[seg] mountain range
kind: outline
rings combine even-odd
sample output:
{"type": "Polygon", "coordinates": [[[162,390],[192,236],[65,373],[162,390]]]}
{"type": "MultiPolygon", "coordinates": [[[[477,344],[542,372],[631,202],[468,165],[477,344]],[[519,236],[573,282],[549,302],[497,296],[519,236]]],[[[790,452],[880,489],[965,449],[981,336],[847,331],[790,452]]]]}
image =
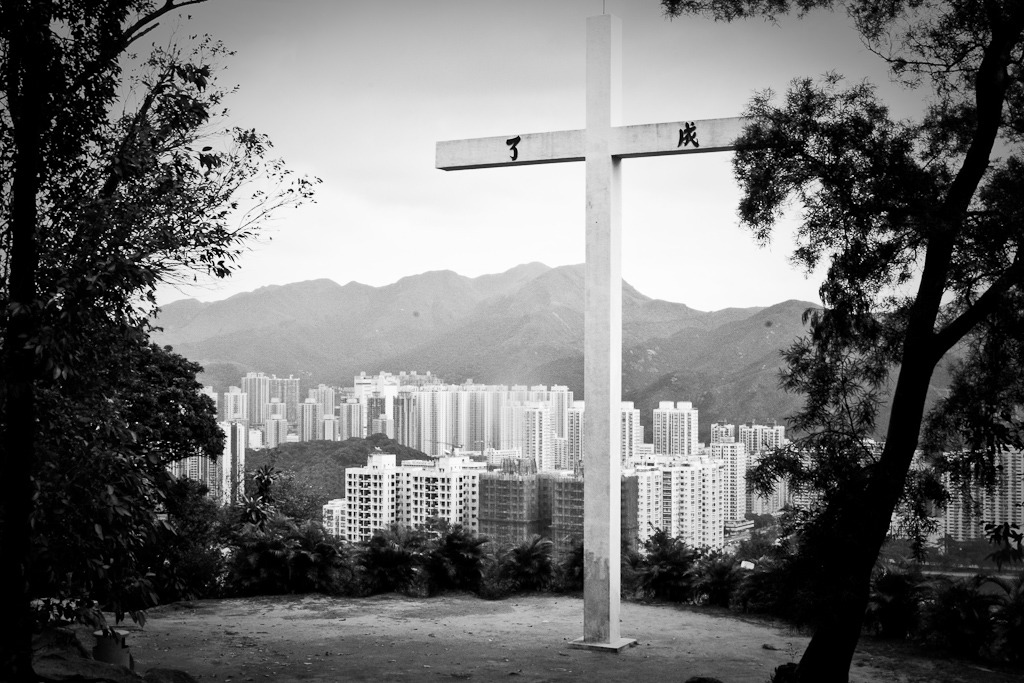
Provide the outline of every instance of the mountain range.
{"type": "MultiPolygon", "coordinates": [[[[200,380],[223,392],[249,371],[299,376],[305,387],[322,383],[349,387],[358,372],[430,371],[451,384],[469,379],[486,384],[565,384],[583,399],[583,324],[584,266],[551,267],[531,262],[501,273],[470,278],[448,271],[434,271],[403,278],[390,285],[375,287],[353,282],[343,285],[324,279],[267,287],[214,302],[178,301],[162,307],[152,339],[205,366],[200,380]]],[[[711,422],[783,421],[800,407],[801,398],[778,390],[781,351],[806,332],[801,315],[814,304],[792,300],[766,307],[698,311],[683,304],[648,298],[623,282],[623,400],[634,400],[649,431],[652,410],[662,400],[691,401],[700,411],[701,439],[706,441],[711,422]]]]}

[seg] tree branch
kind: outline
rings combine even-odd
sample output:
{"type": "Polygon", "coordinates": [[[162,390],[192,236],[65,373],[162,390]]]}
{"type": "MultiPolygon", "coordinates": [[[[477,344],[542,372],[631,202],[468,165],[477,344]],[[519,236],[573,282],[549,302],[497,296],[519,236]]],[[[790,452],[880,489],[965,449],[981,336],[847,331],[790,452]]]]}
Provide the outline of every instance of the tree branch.
{"type": "Polygon", "coordinates": [[[965,336],[976,325],[993,312],[999,302],[1000,296],[1014,287],[1024,284],[1024,263],[1018,254],[1014,261],[990,287],[979,297],[977,301],[935,335],[934,339],[938,358],[942,356],[965,336]]]}

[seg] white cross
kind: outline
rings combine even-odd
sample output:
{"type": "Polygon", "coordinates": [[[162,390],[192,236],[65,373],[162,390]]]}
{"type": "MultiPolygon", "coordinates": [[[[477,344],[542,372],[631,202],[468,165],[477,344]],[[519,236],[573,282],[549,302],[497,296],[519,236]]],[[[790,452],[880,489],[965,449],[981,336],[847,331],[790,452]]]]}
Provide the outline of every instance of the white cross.
{"type": "Polygon", "coordinates": [[[572,644],[577,647],[619,651],[635,642],[621,637],[619,625],[620,567],[620,437],[621,367],[621,226],[620,159],[625,158],[733,150],[747,120],[740,117],[626,126],[617,126],[621,104],[621,21],[608,14],[587,18],[587,129],[438,142],[436,148],[436,168],[454,170],[579,161],[586,161],[585,376],[586,410],[584,444],[584,637],[572,644]]]}

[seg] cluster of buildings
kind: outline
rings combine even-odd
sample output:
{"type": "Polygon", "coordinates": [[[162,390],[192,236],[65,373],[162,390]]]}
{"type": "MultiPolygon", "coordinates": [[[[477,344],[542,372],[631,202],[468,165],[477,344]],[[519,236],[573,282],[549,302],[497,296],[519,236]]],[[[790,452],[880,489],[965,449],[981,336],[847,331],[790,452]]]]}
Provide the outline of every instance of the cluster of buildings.
{"type": "MultiPolygon", "coordinates": [[[[463,525],[505,547],[539,534],[550,537],[562,553],[582,537],[584,424],[586,407],[566,386],[447,384],[430,373],[360,374],[348,388],[319,385],[302,396],[299,378],[250,373],[222,394],[204,390],[216,404],[226,438],[225,454],[214,463],[198,456],[173,464],[173,473],[205,482],[216,499],[228,505],[244,494],[244,461],[246,448],[270,448],[286,442],[346,439],[380,433],[428,455],[429,459],[398,463],[394,454],[373,453],[365,466],[346,470],[346,495],[324,506],[324,525],[334,534],[352,541],[367,540],[375,530],[396,523],[415,526],[434,516],[463,525]]],[[[708,445],[698,441],[699,410],[689,402],[662,402],[652,412],[650,441],[645,440],[639,411],[630,401],[620,404],[622,536],[632,543],[642,543],[657,528],[696,547],[718,548],[752,527],[746,513],[775,514],[801,497],[782,480],[768,497],[747,492],[747,473],[764,453],[787,443],[783,425],[712,424],[708,445]]],[[[975,491],[984,520],[1021,522],[1024,499],[1024,454],[1004,453],[1003,476],[995,491],[975,491]]],[[[941,531],[959,541],[979,537],[978,509],[971,509],[955,494],[941,531]]]]}

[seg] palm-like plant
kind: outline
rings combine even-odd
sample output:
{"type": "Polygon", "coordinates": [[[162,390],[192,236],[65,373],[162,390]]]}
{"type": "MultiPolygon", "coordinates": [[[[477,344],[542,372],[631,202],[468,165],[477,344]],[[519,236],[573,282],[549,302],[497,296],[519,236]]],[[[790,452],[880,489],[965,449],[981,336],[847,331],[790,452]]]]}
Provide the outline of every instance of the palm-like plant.
{"type": "Polygon", "coordinates": [[[466,590],[475,592],[479,590],[488,556],[486,550],[487,538],[477,536],[471,531],[464,528],[460,523],[451,527],[446,527],[441,530],[442,534],[436,543],[430,548],[425,561],[431,593],[447,590],[466,590]]]}
{"type": "Polygon", "coordinates": [[[693,599],[697,602],[713,606],[728,607],[733,593],[741,578],[738,568],[738,563],[735,557],[718,551],[711,551],[700,555],[689,571],[693,599]]]}
{"type": "Polygon", "coordinates": [[[566,591],[581,591],[584,586],[584,567],[585,553],[583,544],[581,540],[572,539],[570,550],[558,564],[558,573],[560,577],[560,589],[566,591]]]}
{"type": "Polygon", "coordinates": [[[516,591],[538,591],[547,589],[550,585],[553,577],[554,567],[552,558],[553,544],[550,539],[535,534],[531,539],[509,549],[502,557],[500,563],[500,574],[516,591]]]}
{"type": "Polygon", "coordinates": [[[915,631],[919,616],[921,603],[927,593],[921,573],[916,567],[898,566],[888,567],[877,573],[872,582],[872,588],[866,614],[866,625],[877,633],[880,637],[903,640],[915,631]]]}
{"type": "Polygon", "coordinates": [[[993,616],[995,624],[996,642],[994,649],[997,654],[1004,659],[1016,663],[1024,662],[1024,572],[1009,582],[998,578],[993,580],[1004,589],[1005,593],[1002,604],[997,607],[993,616]]]}
{"type": "Polygon", "coordinates": [[[931,582],[930,594],[923,606],[922,613],[924,640],[930,644],[960,656],[977,657],[992,644],[995,624],[993,617],[994,609],[1001,601],[997,594],[980,590],[993,579],[979,575],[973,577],[954,580],[942,576],[931,582]]]}
{"type": "Polygon", "coordinates": [[[691,567],[699,555],[698,551],[689,547],[680,539],[669,536],[665,530],[657,529],[644,544],[644,560],[637,572],[636,583],[638,594],[646,597],[674,602],[684,602],[692,598],[692,578],[691,567]]]}
{"type": "Polygon", "coordinates": [[[398,524],[391,524],[388,528],[375,531],[371,538],[363,546],[359,564],[362,582],[365,591],[370,594],[395,591],[404,592],[418,592],[423,588],[421,584],[426,553],[429,543],[427,535],[421,531],[408,528],[398,524]]]}

